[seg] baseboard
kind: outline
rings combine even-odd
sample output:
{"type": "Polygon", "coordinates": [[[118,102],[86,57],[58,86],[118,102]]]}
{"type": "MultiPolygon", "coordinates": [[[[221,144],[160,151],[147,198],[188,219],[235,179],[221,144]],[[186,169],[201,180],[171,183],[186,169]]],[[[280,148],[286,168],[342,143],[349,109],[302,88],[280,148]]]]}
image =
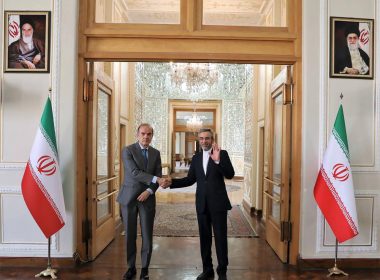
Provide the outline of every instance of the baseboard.
{"type": "Polygon", "coordinates": [[[250,206],[248,202],[244,199],[242,201],[242,205],[245,211],[251,216],[253,216],[254,212],[254,208],[250,206]]]}
{"type": "MultiPolygon", "coordinates": [[[[352,258],[348,259],[338,259],[337,264],[338,268],[343,269],[378,269],[380,266],[380,259],[376,259],[360,258],[362,259],[355,258],[355,259],[352,258]]],[[[334,258],[329,259],[297,259],[297,266],[299,270],[323,269],[328,269],[334,267],[334,258]]]]}
{"type": "Polygon", "coordinates": [[[262,210],[259,210],[254,207],[251,207],[248,202],[244,199],[243,198],[242,204],[245,211],[252,217],[262,218],[262,210]]]}

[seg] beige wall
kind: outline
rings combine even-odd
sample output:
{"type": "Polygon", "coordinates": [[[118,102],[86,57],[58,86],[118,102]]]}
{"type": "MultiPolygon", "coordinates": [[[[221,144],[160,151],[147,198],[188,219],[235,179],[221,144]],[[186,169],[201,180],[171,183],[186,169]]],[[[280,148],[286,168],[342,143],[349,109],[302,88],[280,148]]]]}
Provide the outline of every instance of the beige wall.
{"type": "MultiPolygon", "coordinates": [[[[337,0],[303,1],[303,62],[303,108],[302,207],[301,246],[300,253],[302,258],[331,258],[333,254],[333,241],[329,230],[324,228],[323,220],[314,201],[312,191],[327,139],[336,113],[338,101],[337,92],[344,91],[345,96],[344,105],[349,142],[352,159],[360,228],[360,235],[348,243],[354,245],[340,248],[339,257],[360,257],[379,258],[380,252],[377,235],[379,231],[378,218],[380,170],[379,141],[378,137],[379,125],[378,82],[376,72],[374,80],[329,79],[328,74],[328,64],[329,16],[339,16],[373,18],[380,13],[380,6],[375,5],[375,0],[356,1],[337,0]]],[[[21,74],[1,73],[1,110],[0,121],[1,125],[0,200],[0,217],[2,233],[0,244],[0,256],[39,256],[46,257],[46,241],[30,216],[21,197],[20,182],[50,84],[53,88],[52,96],[54,116],[55,116],[66,209],[68,218],[66,226],[53,238],[52,256],[71,257],[75,247],[75,170],[75,144],[74,135],[76,119],[75,114],[76,78],[76,45],[77,15],[77,0],[56,1],[53,8],[51,0],[26,1],[1,0],[0,7],[4,10],[51,10],[53,31],[52,58],[51,74],[21,74]]],[[[130,117],[134,111],[126,111],[120,107],[121,121],[133,128],[130,117]]],[[[120,86],[120,103],[130,102],[130,96],[120,86]]],[[[256,190],[247,196],[252,205],[259,205],[255,196],[256,190]]],[[[264,113],[259,107],[257,114],[257,123],[261,126],[264,113]]],[[[266,90],[259,89],[258,103],[262,103],[266,96],[260,94],[266,90]]],[[[131,78],[123,66],[120,70],[120,76],[131,78]]],[[[133,141],[134,135],[127,132],[128,142],[133,141]]],[[[375,50],[375,58],[379,53],[378,46],[375,50]]],[[[128,88],[127,92],[133,92],[133,88],[128,88]]],[[[3,23],[3,11],[0,18],[3,23]]],[[[250,174],[257,172],[251,169],[250,174]]],[[[0,48],[4,53],[2,44],[0,48]]]]}
{"type": "MultiPolygon", "coordinates": [[[[331,16],[337,17],[374,18],[375,26],[378,21],[376,17],[380,10],[375,0],[356,1],[352,0],[342,0],[330,1],[322,0],[320,1],[304,1],[303,40],[304,65],[303,74],[303,119],[302,200],[301,258],[333,258],[335,240],[317,207],[313,197],[313,188],[325,147],[333,125],[339,105],[340,93],[344,94],[343,103],[353,176],[360,232],[358,236],[344,243],[344,247],[339,247],[339,257],[368,258],[379,258],[380,254],[378,232],[380,182],[379,131],[379,99],[377,83],[379,84],[375,68],[375,80],[329,78],[329,21],[331,16]]],[[[379,52],[379,41],[375,35],[375,59],[379,52]]],[[[377,25],[374,30],[379,30],[377,25]]]]}
{"type": "MultiPolygon", "coordinates": [[[[51,256],[71,257],[75,246],[73,238],[75,215],[75,164],[74,160],[75,150],[74,136],[75,126],[75,112],[74,97],[76,93],[76,55],[77,5],[75,0],[65,1],[53,1],[46,0],[28,1],[5,0],[0,2],[0,19],[3,23],[3,11],[51,11],[51,62],[50,73],[6,73],[2,72],[0,81],[1,85],[1,115],[0,119],[1,129],[0,143],[1,147],[0,168],[0,220],[2,232],[0,243],[0,256],[47,256],[47,240],[35,223],[26,207],[21,194],[21,180],[31,147],[49,91],[49,87],[53,87],[51,96],[56,130],[58,148],[67,216],[66,224],[62,230],[52,238],[51,256]]],[[[1,54],[4,46],[0,45],[1,54]]]]}

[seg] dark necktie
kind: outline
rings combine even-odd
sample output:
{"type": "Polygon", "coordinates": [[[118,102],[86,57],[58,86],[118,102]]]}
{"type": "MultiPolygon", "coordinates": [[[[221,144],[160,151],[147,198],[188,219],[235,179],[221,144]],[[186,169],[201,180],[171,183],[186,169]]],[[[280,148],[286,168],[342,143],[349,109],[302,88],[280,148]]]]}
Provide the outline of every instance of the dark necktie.
{"type": "Polygon", "coordinates": [[[147,169],[148,163],[147,149],[142,149],[142,152],[144,160],[144,165],[145,169],[147,169]]]}

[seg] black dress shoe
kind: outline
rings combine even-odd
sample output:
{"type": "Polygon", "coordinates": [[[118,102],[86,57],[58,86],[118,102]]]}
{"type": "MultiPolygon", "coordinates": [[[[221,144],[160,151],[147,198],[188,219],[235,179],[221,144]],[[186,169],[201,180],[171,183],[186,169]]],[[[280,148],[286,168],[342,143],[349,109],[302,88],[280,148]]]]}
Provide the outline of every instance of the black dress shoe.
{"type": "Polygon", "coordinates": [[[134,275],[135,277],[136,273],[136,268],[129,268],[125,274],[124,273],[123,280],[129,280],[133,278],[134,275]]]}
{"type": "Polygon", "coordinates": [[[226,274],[218,274],[218,280],[227,280],[227,278],[226,274]]]}
{"type": "Polygon", "coordinates": [[[206,280],[214,277],[214,270],[210,269],[212,270],[207,270],[202,272],[197,278],[197,280],[206,280]]]}
{"type": "Polygon", "coordinates": [[[148,268],[142,268],[141,270],[140,279],[149,279],[148,270],[148,268]]]}

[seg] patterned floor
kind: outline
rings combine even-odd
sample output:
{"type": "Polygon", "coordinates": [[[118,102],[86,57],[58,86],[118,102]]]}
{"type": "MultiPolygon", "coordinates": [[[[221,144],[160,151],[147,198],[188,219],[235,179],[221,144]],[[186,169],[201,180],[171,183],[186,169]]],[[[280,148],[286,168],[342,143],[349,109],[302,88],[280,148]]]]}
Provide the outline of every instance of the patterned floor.
{"type": "MultiPolygon", "coordinates": [[[[181,237],[186,237],[199,236],[198,231],[198,227],[195,206],[193,203],[169,204],[167,203],[163,204],[159,203],[156,208],[156,215],[154,229],[154,236],[181,237]]],[[[252,227],[248,222],[241,210],[240,206],[234,205],[231,211],[228,211],[228,237],[257,237],[257,235],[252,227]]]]}

